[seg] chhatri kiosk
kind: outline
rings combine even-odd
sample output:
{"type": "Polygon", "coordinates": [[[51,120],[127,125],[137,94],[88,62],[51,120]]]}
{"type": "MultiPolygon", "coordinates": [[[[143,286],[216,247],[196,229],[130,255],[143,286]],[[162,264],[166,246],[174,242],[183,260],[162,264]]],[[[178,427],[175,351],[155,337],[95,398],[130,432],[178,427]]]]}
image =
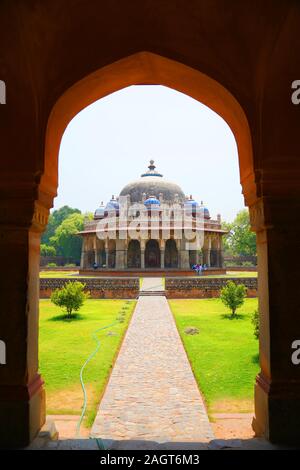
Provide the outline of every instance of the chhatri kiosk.
{"type": "Polygon", "coordinates": [[[96,209],[93,220],[85,223],[84,229],[80,234],[83,238],[81,261],[81,271],[93,270],[99,272],[111,270],[120,271],[187,271],[195,264],[205,264],[208,269],[219,269],[223,267],[223,261],[222,236],[227,232],[221,228],[221,218],[219,214],[216,220],[212,219],[208,210],[203,203],[199,204],[191,196],[187,197],[178,184],[168,181],[157,171],[152,159],[147,170],[140,178],[128,183],[115,199],[114,195],[106,205],[102,204],[96,209]]]}

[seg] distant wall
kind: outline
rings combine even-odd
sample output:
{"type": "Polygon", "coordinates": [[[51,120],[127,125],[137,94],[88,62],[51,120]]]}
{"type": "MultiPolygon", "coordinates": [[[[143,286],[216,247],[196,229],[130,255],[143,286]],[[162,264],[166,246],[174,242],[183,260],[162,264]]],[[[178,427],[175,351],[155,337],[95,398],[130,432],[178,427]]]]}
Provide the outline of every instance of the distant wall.
{"type": "Polygon", "coordinates": [[[40,267],[40,271],[48,271],[60,273],[58,272],[64,272],[68,271],[73,272],[79,271],[79,267],[77,266],[72,267],[68,266],[60,266],[52,267],[42,266],[44,267],[40,267]]]}
{"type": "Polygon", "coordinates": [[[244,262],[245,263],[250,263],[254,266],[257,266],[257,256],[226,256],[225,254],[224,259],[223,257],[226,266],[242,266],[244,262]]]}
{"type": "MultiPolygon", "coordinates": [[[[194,276],[197,274],[191,269],[187,270],[171,269],[150,269],[148,268],[143,270],[141,269],[126,269],[122,270],[110,269],[98,269],[94,270],[90,269],[80,269],[79,274],[83,276],[89,276],[120,277],[140,277],[138,276],[147,277],[177,277],[194,276]]],[[[203,271],[202,276],[215,275],[219,275],[226,274],[226,269],[222,268],[208,268],[207,270],[203,271]]]]}
{"type": "Polygon", "coordinates": [[[139,293],[139,278],[92,278],[72,278],[73,279],[63,278],[40,278],[40,298],[45,299],[50,298],[51,294],[55,289],[60,288],[70,281],[79,281],[86,284],[86,289],[90,291],[91,298],[114,299],[129,299],[136,298],[139,293]]]}
{"type": "Polygon", "coordinates": [[[50,263],[54,263],[58,266],[64,266],[67,264],[74,264],[78,266],[79,266],[80,262],[81,261],[76,260],[73,258],[69,258],[62,256],[40,256],[40,265],[41,267],[45,267],[50,263]]]}
{"type": "Polygon", "coordinates": [[[246,272],[257,272],[257,266],[248,267],[240,266],[230,266],[226,268],[227,272],[229,271],[246,272]]]}
{"type": "Polygon", "coordinates": [[[197,278],[166,278],[165,282],[166,298],[210,298],[219,297],[220,291],[230,279],[237,284],[244,284],[247,289],[247,297],[257,297],[257,278],[206,278],[201,277],[197,278]]]}

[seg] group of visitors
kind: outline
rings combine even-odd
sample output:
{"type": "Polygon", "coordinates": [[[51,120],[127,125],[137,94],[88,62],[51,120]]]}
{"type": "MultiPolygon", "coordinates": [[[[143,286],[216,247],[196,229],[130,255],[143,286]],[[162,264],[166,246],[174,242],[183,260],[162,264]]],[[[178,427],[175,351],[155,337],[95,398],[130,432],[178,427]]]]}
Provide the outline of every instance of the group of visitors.
{"type": "Polygon", "coordinates": [[[207,265],[205,264],[201,265],[203,264],[194,264],[192,267],[192,269],[196,272],[197,272],[198,275],[202,275],[203,271],[205,271],[207,269],[207,265]]]}

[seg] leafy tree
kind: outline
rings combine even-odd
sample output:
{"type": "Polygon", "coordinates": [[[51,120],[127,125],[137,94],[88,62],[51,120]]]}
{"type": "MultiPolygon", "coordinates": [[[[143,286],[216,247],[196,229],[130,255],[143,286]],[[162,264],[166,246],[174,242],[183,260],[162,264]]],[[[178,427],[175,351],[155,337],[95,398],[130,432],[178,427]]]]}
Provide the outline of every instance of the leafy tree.
{"type": "Polygon", "coordinates": [[[56,254],[56,250],[54,246],[43,244],[42,243],[40,248],[41,256],[55,256],[56,254]]]}
{"type": "Polygon", "coordinates": [[[221,289],[220,298],[224,305],[231,310],[231,318],[235,318],[237,308],[241,307],[243,305],[246,294],[246,287],[242,284],[237,284],[232,281],[228,281],[225,287],[221,289]]]}
{"type": "Polygon", "coordinates": [[[223,225],[225,229],[229,230],[229,234],[224,241],[225,250],[235,255],[240,256],[256,256],[256,234],[250,230],[250,221],[248,209],[244,209],[238,213],[236,217],[232,223],[224,223],[223,225]]]}
{"type": "Polygon", "coordinates": [[[49,244],[50,242],[50,238],[53,237],[57,228],[66,218],[72,214],[76,213],[79,214],[81,213],[79,209],[69,207],[69,206],[65,205],[59,209],[55,210],[50,214],[47,227],[45,232],[43,234],[41,240],[42,244],[49,244]]]}
{"type": "Polygon", "coordinates": [[[62,288],[54,290],[51,296],[51,301],[56,305],[63,308],[66,312],[66,316],[68,319],[72,318],[73,312],[77,312],[84,303],[86,299],[90,296],[89,292],[84,291],[86,285],[78,281],[66,283],[62,288]]]}
{"type": "Polygon", "coordinates": [[[54,234],[55,235],[51,237],[50,242],[56,249],[57,254],[67,257],[72,257],[76,260],[80,260],[82,241],[81,236],[77,236],[79,231],[83,230],[84,226],[85,215],[77,213],[73,213],[66,218],[56,229],[54,234]]]}
{"type": "Polygon", "coordinates": [[[254,335],[256,339],[259,339],[259,311],[257,310],[256,309],[253,313],[252,318],[251,320],[254,327],[254,335]]]}
{"type": "Polygon", "coordinates": [[[234,256],[233,250],[231,244],[231,240],[232,234],[231,229],[232,231],[232,225],[234,224],[227,222],[223,221],[222,224],[222,229],[228,231],[228,235],[225,235],[223,238],[223,244],[224,254],[228,256],[234,256]]]}

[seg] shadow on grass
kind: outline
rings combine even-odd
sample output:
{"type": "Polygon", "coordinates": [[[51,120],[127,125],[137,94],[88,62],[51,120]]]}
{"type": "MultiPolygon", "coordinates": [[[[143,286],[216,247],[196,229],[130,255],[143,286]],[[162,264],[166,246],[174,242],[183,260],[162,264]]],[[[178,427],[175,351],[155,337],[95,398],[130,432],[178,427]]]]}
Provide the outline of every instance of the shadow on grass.
{"type": "Polygon", "coordinates": [[[78,313],[72,314],[72,316],[71,317],[67,317],[67,315],[63,313],[64,314],[57,315],[53,317],[48,319],[48,321],[55,322],[61,321],[62,322],[71,323],[71,322],[83,320],[85,318],[82,314],[78,313]]]}
{"type": "Polygon", "coordinates": [[[233,320],[241,320],[246,318],[246,315],[244,314],[236,314],[233,316],[229,313],[225,313],[227,314],[223,314],[220,316],[224,319],[233,320]]]}

